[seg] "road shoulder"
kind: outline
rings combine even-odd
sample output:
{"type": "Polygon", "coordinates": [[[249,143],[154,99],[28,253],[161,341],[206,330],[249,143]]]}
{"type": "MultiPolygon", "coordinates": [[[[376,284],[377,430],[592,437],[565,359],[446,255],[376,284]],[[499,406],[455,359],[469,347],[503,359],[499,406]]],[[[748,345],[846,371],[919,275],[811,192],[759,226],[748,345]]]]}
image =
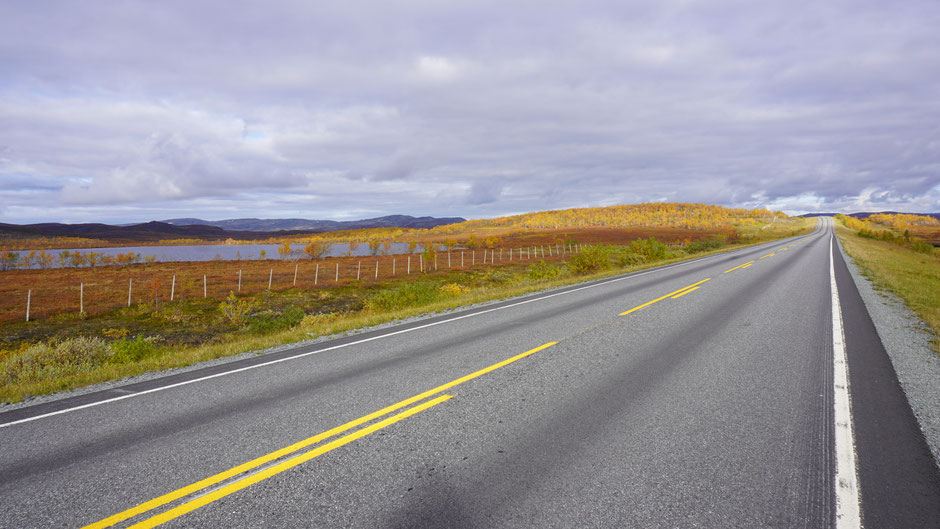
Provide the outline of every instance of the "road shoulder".
{"type": "Polygon", "coordinates": [[[839,249],[885,349],[893,366],[898,379],[927,442],[935,462],[940,469],[940,359],[931,349],[932,336],[928,326],[896,296],[889,292],[876,291],[870,281],[863,275],[851,256],[847,254],[839,243],[839,249]]]}

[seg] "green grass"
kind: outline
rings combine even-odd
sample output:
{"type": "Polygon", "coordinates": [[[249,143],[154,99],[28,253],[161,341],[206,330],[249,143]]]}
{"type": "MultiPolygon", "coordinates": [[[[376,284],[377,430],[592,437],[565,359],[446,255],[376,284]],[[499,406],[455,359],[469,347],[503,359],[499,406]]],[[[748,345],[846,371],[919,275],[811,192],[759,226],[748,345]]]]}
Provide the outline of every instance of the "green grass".
{"type": "Polygon", "coordinates": [[[890,291],[900,298],[929,325],[933,332],[933,349],[940,356],[940,254],[935,248],[929,253],[920,252],[889,242],[860,236],[855,232],[837,223],[836,232],[847,254],[854,258],[865,276],[871,280],[875,288],[890,291]]]}
{"type": "MultiPolygon", "coordinates": [[[[427,313],[433,313],[481,302],[509,298],[540,290],[592,280],[726,251],[744,246],[709,243],[683,249],[663,246],[648,240],[630,247],[599,246],[570,257],[567,263],[536,262],[419,274],[371,285],[355,282],[326,290],[286,290],[241,297],[233,296],[223,302],[195,299],[162,304],[156,309],[150,304],[121,309],[93,317],[63,316],[37,322],[5,324],[4,346],[0,353],[0,400],[14,402],[31,395],[50,393],[258,350],[320,336],[332,335],[427,313]]],[[[759,240],[792,235],[793,225],[762,232],[759,240]]],[[[804,221],[802,232],[811,229],[811,224],[804,221]]]]}

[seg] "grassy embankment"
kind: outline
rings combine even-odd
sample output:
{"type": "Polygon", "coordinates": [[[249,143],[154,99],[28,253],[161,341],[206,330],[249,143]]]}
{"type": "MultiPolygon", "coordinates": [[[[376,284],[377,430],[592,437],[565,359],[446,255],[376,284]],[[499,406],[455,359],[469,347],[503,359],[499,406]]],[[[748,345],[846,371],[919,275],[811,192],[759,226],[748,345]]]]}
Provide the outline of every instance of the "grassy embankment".
{"type": "Polygon", "coordinates": [[[864,275],[871,280],[876,289],[890,291],[902,299],[908,307],[922,318],[934,332],[933,349],[940,356],[940,250],[927,246],[917,245],[918,251],[903,242],[903,233],[896,233],[898,242],[891,242],[858,234],[863,227],[868,233],[893,232],[890,227],[869,222],[860,223],[840,217],[836,225],[836,233],[847,254],[854,258],[864,275]],[[851,224],[852,228],[846,226],[846,222],[851,224]]]}
{"type": "MultiPolygon", "coordinates": [[[[680,247],[638,243],[619,247],[599,245],[577,255],[568,255],[563,261],[518,263],[496,267],[479,266],[468,270],[449,270],[396,278],[376,283],[350,282],[328,290],[291,289],[265,292],[221,301],[192,298],[157,308],[144,305],[114,310],[96,316],[62,315],[40,322],[5,324],[12,334],[34,324],[27,336],[49,335],[42,341],[24,340],[0,354],[0,400],[15,401],[27,396],[53,392],[152,371],[184,366],[210,359],[242,353],[319,336],[329,335],[425,313],[436,312],[469,304],[515,296],[544,289],[660,265],[740,247],[742,243],[727,244],[716,237],[680,247]]],[[[810,230],[813,221],[791,219],[762,230],[762,224],[749,224],[743,231],[750,244],[810,230]]]]}

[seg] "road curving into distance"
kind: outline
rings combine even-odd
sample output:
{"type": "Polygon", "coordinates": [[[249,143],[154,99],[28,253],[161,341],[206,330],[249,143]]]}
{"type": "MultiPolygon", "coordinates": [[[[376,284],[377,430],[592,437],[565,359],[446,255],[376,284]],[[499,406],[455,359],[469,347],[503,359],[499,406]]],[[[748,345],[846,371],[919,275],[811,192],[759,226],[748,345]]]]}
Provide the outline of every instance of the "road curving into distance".
{"type": "Polygon", "coordinates": [[[551,291],[327,342],[0,413],[0,527],[335,527],[859,527],[937,527],[940,522],[940,476],[832,237],[831,219],[822,219],[815,233],[673,265],[551,291]]]}

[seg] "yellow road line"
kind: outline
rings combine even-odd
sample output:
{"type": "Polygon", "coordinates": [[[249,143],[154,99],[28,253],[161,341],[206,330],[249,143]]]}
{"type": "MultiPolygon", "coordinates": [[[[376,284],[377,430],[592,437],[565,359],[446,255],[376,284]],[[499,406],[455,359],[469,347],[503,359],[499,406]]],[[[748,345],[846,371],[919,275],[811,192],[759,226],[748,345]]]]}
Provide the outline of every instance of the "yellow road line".
{"type": "Polygon", "coordinates": [[[526,357],[558,343],[553,341],[477,371],[349,422],[237,466],[151,500],[87,526],[82,529],[95,529],[107,527],[141,514],[211,486],[280,458],[356,427],[460,384],[526,357]]]}
{"type": "Polygon", "coordinates": [[[775,253],[771,253],[760,257],[759,260],[762,259],[769,257],[771,257],[775,255],[775,253]]]}
{"type": "Polygon", "coordinates": [[[742,270],[747,268],[751,266],[752,266],[753,263],[749,263],[741,267],[742,270]]]}
{"type": "Polygon", "coordinates": [[[680,293],[688,289],[690,289],[705,282],[710,280],[712,278],[708,278],[701,281],[697,282],[653,300],[638,306],[622,313],[620,313],[620,316],[626,315],[655,303],[662,300],[680,293]]]}
{"type": "Polygon", "coordinates": [[[696,287],[689,289],[682,292],[673,296],[672,295],[672,299],[676,299],[696,290],[700,288],[701,287],[696,287]]]}
{"type": "Polygon", "coordinates": [[[208,494],[198,497],[165,512],[130,526],[135,529],[151,528],[169,521],[206,505],[233,493],[248,487],[349,443],[450,399],[453,396],[445,394],[415,406],[383,420],[346,435],[314,449],[291,458],[266,469],[229,484],[208,494]]]}
{"type": "Polygon", "coordinates": [[[724,271],[725,274],[743,267],[748,266],[754,263],[755,261],[753,260],[748,262],[747,262],[728,270],[724,271]]]}

